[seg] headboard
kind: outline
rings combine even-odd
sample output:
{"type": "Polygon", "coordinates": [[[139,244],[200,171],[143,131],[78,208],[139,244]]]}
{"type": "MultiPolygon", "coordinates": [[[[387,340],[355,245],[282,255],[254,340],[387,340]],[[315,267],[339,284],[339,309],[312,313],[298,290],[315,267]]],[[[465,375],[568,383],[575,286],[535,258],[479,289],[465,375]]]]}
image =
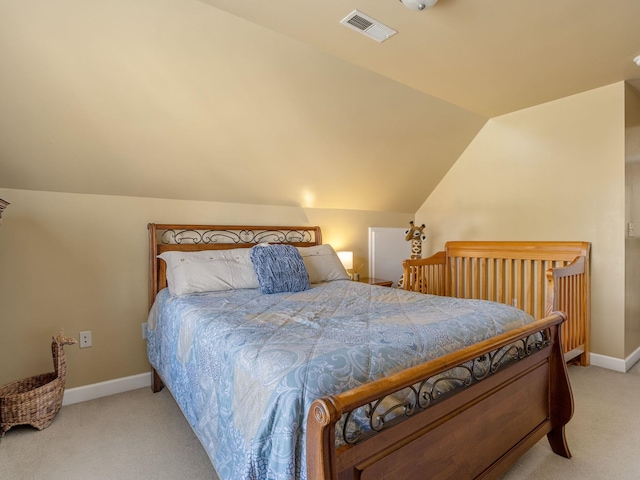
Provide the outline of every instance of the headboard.
{"type": "Polygon", "coordinates": [[[174,250],[185,251],[215,250],[241,248],[250,248],[262,242],[290,244],[299,247],[313,246],[322,244],[321,228],[317,226],[229,226],[207,225],[173,224],[159,224],[149,223],[149,305],[152,305],[156,295],[161,289],[166,287],[166,263],[157,257],[161,253],[174,250]]]}

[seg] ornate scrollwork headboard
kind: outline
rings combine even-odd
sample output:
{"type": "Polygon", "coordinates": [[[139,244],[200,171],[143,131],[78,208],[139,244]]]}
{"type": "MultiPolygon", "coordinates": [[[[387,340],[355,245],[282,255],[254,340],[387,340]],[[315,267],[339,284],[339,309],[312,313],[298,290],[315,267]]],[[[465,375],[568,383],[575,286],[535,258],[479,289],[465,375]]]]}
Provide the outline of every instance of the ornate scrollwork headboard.
{"type": "Polygon", "coordinates": [[[166,287],[166,267],[164,262],[156,257],[166,251],[190,251],[213,250],[240,248],[250,248],[255,245],[263,242],[276,243],[283,243],[301,247],[318,245],[322,243],[321,229],[317,226],[224,226],[177,224],[159,224],[149,223],[148,227],[149,233],[149,270],[150,274],[149,297],[150,305],[154,302],[155,296],[162,288],[166,287]]]}

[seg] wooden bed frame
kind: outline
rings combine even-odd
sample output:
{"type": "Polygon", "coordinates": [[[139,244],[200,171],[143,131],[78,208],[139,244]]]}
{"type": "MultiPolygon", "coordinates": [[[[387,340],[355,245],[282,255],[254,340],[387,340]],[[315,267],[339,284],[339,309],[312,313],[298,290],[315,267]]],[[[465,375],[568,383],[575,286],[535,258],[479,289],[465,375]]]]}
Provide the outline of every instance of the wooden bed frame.
{"type": "MultiPolygon", "coordinates": [[[[555,312],[536,322],[472,346],[342,393],[317,399],[308,413],[306,440],[306,465],[308,480],[387,479],[453,479],[496,478],[541,438],[546,435],[554,452],[569,459],[570,455],[563,429],[573,414],[573,399],[563,355],[560,326],[566,317],[563,313],[555,312]],[[367,413],[374,432],[360,437],[347,427],[358,408],[367,413]],[[382,411],[380,401],[399,391],[408,392],[408,399],[382,411]],[[437,387],[441,374],[465,387],[443,394],[437,387]],[[347,443],[336,449],[336,429],[347,443]],[[506,350],[518,360],[502,363],[506,350]],[[401,412],[396,418],[390,420],[389,412],[401,412]]],[[[321,233],[319,227],[219,226],[170,224],[166,225],[149,224],[150,252],[150,303],[166,284],[164,264],[156,255],[166,250],[193,250],[249,247],[263,241],[286,243],[302,246],[321,244],[321,233]]],[[[161,390],[163,382],[154,370],[153,391],[161,390]]]]}
{"type": "Polygon", "coordinates": [[[484,299],[516,306],[536,318],[541,318],[553,311],[563,311],[568,318],[563,327],[563,349],[566,360],[585,366],[589,365],[590,309],[589,242],[502,242],[456,241],[447,243],[444,250],[424,259],[409,259],[404,261],[404,289],[460,298],[484,299]]]}

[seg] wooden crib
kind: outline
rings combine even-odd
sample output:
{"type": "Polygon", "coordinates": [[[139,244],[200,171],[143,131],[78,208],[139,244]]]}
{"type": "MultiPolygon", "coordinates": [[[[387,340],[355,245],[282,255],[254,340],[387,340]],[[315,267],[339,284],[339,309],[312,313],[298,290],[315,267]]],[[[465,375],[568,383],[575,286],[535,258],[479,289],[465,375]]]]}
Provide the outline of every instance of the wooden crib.
{"type": "Polygon", "coordinates": [[[568,317],[562,327],[563,331],[562,342],[565,359],[584,366],[589,365],[590,292],[589,265],[590,244],[586,242],[515,242],[455,241],[446,243],[444,250],[424,259],[409,259],[404,261],[404,289],[430,294],[473,299],[484,299],[512,305],[522,309],[538,320],[553,311],[563,311],[568,317]]]}

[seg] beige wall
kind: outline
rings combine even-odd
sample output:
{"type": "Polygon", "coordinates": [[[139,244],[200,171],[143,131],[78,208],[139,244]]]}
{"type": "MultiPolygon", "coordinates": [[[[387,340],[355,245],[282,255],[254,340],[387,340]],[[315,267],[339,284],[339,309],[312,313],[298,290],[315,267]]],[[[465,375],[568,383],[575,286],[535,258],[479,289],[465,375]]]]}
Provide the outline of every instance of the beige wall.
{"type": "Polygon", "coordinates": [[[634,235],[627,235],[625,243],[625,355],[629,357],[640,345],[640,297],[638,293],[640,289],[640,92],[628,83],[625,87],[625,130],[626,202],[626,223],[632,222],[635,226],[634,235]]]}
{"type": "MultiPolygon", "coordinates": [[[[11,202],[4,215],[0,235],[0,384],[51,370],[50,337],[61,328],[76,338],[81,330],[92,330],[94,347],[81,350],[76,346],[68,347],[69,372],[68,388],[141,373],[148,370],[140,326],[147,318],[147,222],[167,222],[237,224],[317,224],[323,228],[323,240],[338,249],[349,248],[363,264],[367,259],[367,226],[404,227],[414,215],[353,210],[318,209],[46,192],[0,188],[0,197],[11,202]]],[[[625,86],[620,83],[499,117],[490,121],[415,215],[417,222],[427,224],[426,254],[440,249],[446,240],[471,239],[586,240],[592,242],[592,351],[622,359],[625,355],[625,249],[625,86]]],[[[629,316],[627,330],[635,325],[629,316]]]]}
{"type": "Polygon", "coordinates": [[[405,227],[414,216],[410,214],[381,213],[366,211],[315,209],[77,194],[7,189],[0,189],[0,197],[12,202],[4,213],[0,234],[0,384],[53,370],[49,346],[51,336],[63,327],[66,334],[77,338],[80,331],[91,330],[93,335],[93,347],[80,350],[76,345],[66,348],[69,367],[67,387],[75,387],[146,372],[149,368],[146,358],[145,343],[141,337],[141,324],[147,320],[147,223],[275,224],[321,225],[323,231],[323,240],[338,249],[352,249],[359,262],[367,263],[368,226],[405,227]]]}
{"type": "Polygon", "coordinates": [[[416,220],[427,225],[427,251],[436,252],[449,240],[579,240],[592,242],[592,349],[594,353],[620,358],[624,358],[624,213],[625,209],[624,114],[624,83],[618,83],[594,90],[498,117],[489,121],[416,214],[416,220]]]}

